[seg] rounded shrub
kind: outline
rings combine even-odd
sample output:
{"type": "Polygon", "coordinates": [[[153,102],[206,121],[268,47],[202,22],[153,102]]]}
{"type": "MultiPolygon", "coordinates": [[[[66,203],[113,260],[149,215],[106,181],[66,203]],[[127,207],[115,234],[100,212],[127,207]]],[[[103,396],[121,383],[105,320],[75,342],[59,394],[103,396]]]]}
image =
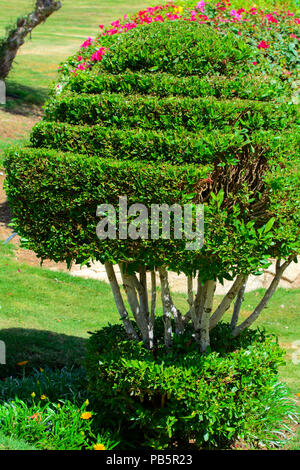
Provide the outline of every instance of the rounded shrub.
{"type": "Polygon", "coordinates": [[[189,447],[204,448],[208,447],[228,448],[237,440],[243,440],[253,446],[260,440],[266,444],[271,439],[274,414],[279,421],[286,411],[285,392],[277,384],[277,368],[282,362],[283,351],[279,347],[275,339],[261,331],[253,330],[244,333],[232,343],[229,325],[220,323],[214,330],[211,340],[214,351],[201,356],[188,334],[176,338],[171,352],[166,352],[163,345],[163,326],[160,318],[156,324],[158,341],[155,350],[151,351],[145,349],[142,344],[128,341],[124,329],[119,326],[106,327],[92,335],[88,344],[87,366],[89,387],[94,409],[98,410],[102,422],[120,428],[125,440],[130,432],[130,443],[136,446],[153,447],[157,449],[179,446],[180,449],[189,447]],[[277,407],[281,399],[281,406],[277,407]]]}

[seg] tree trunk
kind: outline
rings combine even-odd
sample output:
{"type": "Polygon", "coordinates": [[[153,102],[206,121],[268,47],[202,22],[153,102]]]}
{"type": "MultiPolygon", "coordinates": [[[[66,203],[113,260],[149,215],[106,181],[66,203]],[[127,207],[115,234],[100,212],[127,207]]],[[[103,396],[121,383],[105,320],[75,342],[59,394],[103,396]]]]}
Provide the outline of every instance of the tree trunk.
{"type": "Polygon", "coordinates": [[[149,325],[147,313],[147,309],[144,302],[145,298],[142,286],[134,274],[128,274],[126,271],[126,265],[120,264],[120,269],[122,277],[123,283],[124,288],[127,296],[128,301],[136,322],[139,330],[142,336],[144,342],[146,346],[149,346],[149,325]],[[137,293],[140,297],[138,299],[137,293]]]}
{"type": "Polygon", "coordinates": [[[258,305],[250,316],[242,323],[238,326],[235,327],[232,333],[234,337],[238,336],[242,331],[251,326],[256,319],[257,319],[261,312],[267,305],[270,299],[276,290],[279,284],[282,275],[285,270],[293,260],[295,257],[293,254],[287,261],[280,265],[280,260],[277,260],[276,265],[276,271],[275,276],[266,292],[264,296],[258,305]]]}
{"type": "Polygon", "coordinates": [[[173,316],[175,322],[176,334],[182,334],[184,331],[184,325],[181,313],[175,306],[170,292],[168,278],[168,273],[166,269],[162,267],[158,268],[160,277],[161,287],[161,295],[164,315],[166,336],[165,337],[167,343],[169,343],[172,336],[171,320],[171,316],[173,316]]]}
{"type": "Polygon", "coordinates": [[[244,296],[246,288],[248,277],[249,276],[247,276],[244,281],[244,282],[237,295],[237,298],[235,303],[233,312],[231,320],[231,328],[233,331],[238,322],[240,310],[243,302],[244,300],[244,296]]]}
{"type": "Polygon", "coordinates": [[[20,47],[24,44],[26,36],[37,26],[46,20],[51,14],[60,9],[62,5],[60,1],[50,0],[36,0],[35,8],[34,11],[26,16],[18,18],[15,27],[10,30],[6,38],[3,39],[0,43],[0,80],[4,80],[10,72],[14,60],[20,47]]]}
{"type": "Polygon", "coordinates": [[[4,81],[0,79],[0,105],[5,105],[6,103],[6,88],[5,83],[4,81]]]}
{"type": "Polygon", "coordinates": [[[238,275],[233,284],[214,313],[211,318],[210,321],[210,329],[214,328],[228,309],[230,306],[233,299],[234,299],[241,288],[247,276],[243,275],[238,275]]]}
{"type": "Polygon", "coordinates": [[[209,329],[210,323],[210,317],[212,310],[214,294],[216,286],[216,281],[210,280],[205,282],[204,289],[204,301],[200,324],[200,347],[202,352],[205,352],[210,343],[209,329]]]}
{"type": "Polygon", "coordinates": [[[120,290],[119,285],[117,281],[113,266],[111,263],[105,262],[105,266],[108,278],[113,294],[115,302],[126,332],[128,334],[129,338],[134,339],[138,341],[140,340],[129,318],[129,316],[124,304],[122,296],[120,290]]]}

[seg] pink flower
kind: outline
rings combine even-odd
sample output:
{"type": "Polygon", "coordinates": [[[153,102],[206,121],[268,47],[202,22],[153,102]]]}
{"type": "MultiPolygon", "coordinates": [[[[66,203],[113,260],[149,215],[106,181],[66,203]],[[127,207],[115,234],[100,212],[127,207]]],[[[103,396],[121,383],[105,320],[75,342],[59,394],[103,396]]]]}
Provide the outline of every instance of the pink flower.
{"type": "Polygon", "coordinates": [[[199,11],[204,12],[204,10],[206,2],[202,0],[199,2],[198,2],[196,6],[198,10],[201,10],[199,11]]]}
{"type": "Polygon", "coordinates": [[[289,36],[292,38],[300,40],[300,38],[299,38],[294,34],[293,33],[289,36]]]}
{"type": "Polygon", "coordinates": [[[100,47],[96,52],[92,54],[91,59],[93,61],[101,61],[107,50],[106,48],[102,47],[100,47]]]}
{"type": "Polygon", "coordinates": [[[242,15],[235,10],[231,10],[230,13],[230,15],[234,17],[236,19],[241,19],[242,17],[242,15]]]}
{"type": "Polygon", "coordinates": [[[255,61],[251,63],[254,65],[257,65],[257,62],[255,61]]]}
{"type": "Polygon", "coordinates": [[[268,43],[263,40],[257,45],[257,48],[262,49],[267,49],[271,46],[268,43]]]}
{"type": "Polygon", "coordinates": [[[93,40],[93,39],[89,37],[80,47],[83,48],[87,48],[92,44],[93,40]]]}
{"type": "Polygon", "coordinates": [[[99,26],[100,29],[104,29],[104,25],[102,24],[100,25],[99,26]]]}
{"type": "Polygon", "coordinates": [[[266,14],[265,16],[267,19],[269,23],[274,23],[278,24],[278,20],[275,18],[274,17],[272,14],[266,14]]]}

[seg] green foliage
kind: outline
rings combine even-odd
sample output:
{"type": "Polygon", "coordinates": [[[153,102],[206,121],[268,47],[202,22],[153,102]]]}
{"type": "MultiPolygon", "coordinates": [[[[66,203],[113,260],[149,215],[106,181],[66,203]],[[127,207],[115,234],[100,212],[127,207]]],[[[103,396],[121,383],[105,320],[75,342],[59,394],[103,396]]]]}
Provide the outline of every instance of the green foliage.
{"type": "Polygon", "coordinates": [[[1,430],[0,432],[0,450],[29,450],[36,450],[34,446],[27,444],[24,440],[20,439],[17,439],[10,436],[6,436],[1,430]]]}
{"type": "Polygon", "coordinates": [[[227,132],[216,129],[210,131],[202,130],[197,133],[192,133],[180,127],[175,130],[170,130],[166,133],[160,130],[144,129],[146,130],[119,129],[115,127],[104,127],[100,124],[95,126],[83,125],[72,125],[64,123],[42,121],[34,127],[31,136],[31,144],[37,148],[41,147],[68,152],[72,152],[119,160],[171,162],[177,165],[188,163],[207,164],[215,162],[221,162],[230,164],[235,163],[247,152],[256,154],[263,151],[265,156],[270,159],[276,158],[279,153],[282,158],[286,157],[291,158],[296,156],[299,142],[299,135],[295,134],[293,130],[287,130],[275,135],[272,131],[259,130],[249,135],[245,129],[231,129],[227,132]]]}
{"type": "Polygon", "coordinates": [[[268,101],[289,92],[289,84],[279,79],[267,77],[248,75],[242,72],[235,76],[228,77],[215,75],[200,77],[196,75],[178,77],[168,73],[154,73],[132,72],[126,71],[121,74],[110,74],[104,71],[100,74],[96,71],[92,73],[78,73],[73,75],[66,84],[65,87],[76,93],[89,93],[94,94],[105,93],[121,93],[128,95],[133,93],[145,95],[149,94],[161,97],[174,96],[187,96],[193,98],[213,96],[219,99],[231,99],[234,97],[244,99],[268,101]]]}
{"type": "Polygon", "coordinates": [[[241,127],[252,130],[259,129],[286,129],[294,122],[297,111],[296,107],[286,104],[279,104],[245,100],[223,100],[217,101],[213,98],[195,98],[173,97],[161,98],[149,96],[132,95],[128,97],[121,94],[79,95],[65,94],[64,96],[48,103],[45,109],[45,116],[47,120],[65,122],[72,124],[95,124],[100,123],[106,126],[115,126],[119,128],[143,128],[170,130],[182,127],[194,132],[204,129],[237,128],[241,127]]]}
{"type": "Polygon", "coordinates": [[[122,328],[118,326],[107,327],[91,336],[87,361],[89,388],[93,405],[101,417],[102,422],[117,423],[121,429],[130,430],[131,442],[156,449],[169,448],[176,443],[182,448],[186,448],[190,440],[194,440],[197,448],[211,447],[227,448],[238,439],[242,439],[254,446],[256,441],[260,440],[267,445],[275,438],[271,431],[280,429],[280,421],[293,407],[287,398],[285,389],[278,385],[277,370],[282,361],[282,353],[275,339],[261,331],[251,330],[233,341],[230,335],[230,327],[225,324],[218,325],[213,331],[211,342],[213,351],[201,356],[194,343],[190,341],[188,335],[176,338],[172,351],[166,352],[163,346],[163,328],[159,319],[156,334],[158,342],[154,351],[147,351],[142,345],[128,341],[122,328]]]}
{"type": "Polygon", "coordinates": [[[33,444],[36,449],[51,450],[72,450],[93,449],[95,444],[101,444],[108,450],[113,448],[119,443],[109,431],[94,427],[94,413],[90,410],[85,386],[86,382],[84,371],[80,369],[55,371],[46,369],[35,373],[29,377],[19,378],[9,377],[0,383],[0,424],[3,434],[9,435],[13,438],[25,440],[28,444],[33,444]]]}
{"type": "Polygon", "coordinates": [[[199,27],[197,23],[192,23],[182,21],[170,22],[163,24],[157,24],[153,27],[148,27],[144,33],[138,27],[120,36],[119,40],[113,42],[99,67],[99,73],[103,70],[116,74],[129,70],[133,71],[168,72],[178,76],[197,75],[202,76],[215,73],[229,76],[240,70],[240,66],[251,59],[252,55],[251,49],[244,43],[236,39],[233,35],[229,34],[225,37],[214,30],[206,26],[199,27]]]}
{"type": "Polygon", "coordinates": [[[7,153],[6,161],[8,198],[14,213],[15,230],[26,240],[26,244],[44,258],[59,260],[86,262],[91,258],[101,261],[128,262],[134,269],[141,265],[151,267],[163,264],[176,271],[191,272],[199,270],[204,279],[230,279],[238,273],[259,273],[266,265],[268,257],[286,257],[299,251],[299,181],[297,159],[297,107],[292,104],[290,84],[279,78],[274,79],[257,66],[255,77],[249,79],[251,58],[248,46],[232,35],[214,31],[206,26],[179,20],[145,25],[123,34],[103,37],[104,44],[109,50],[93,68],[68,78],[62,75],[58,87],[46,107],[43,121],[35,127],[31,137],[32,148],[12,149],[7,153]],[[98,240],[96,236],[96,207],[102,203],[117,205],[120,194],[128,197],[128,203],[159,204],[205,203],[205,245],[201,251],[187,252],[184,240],[98,240]],[[274,218],[272,228],[266,232],[265,225],[274,218]]]}

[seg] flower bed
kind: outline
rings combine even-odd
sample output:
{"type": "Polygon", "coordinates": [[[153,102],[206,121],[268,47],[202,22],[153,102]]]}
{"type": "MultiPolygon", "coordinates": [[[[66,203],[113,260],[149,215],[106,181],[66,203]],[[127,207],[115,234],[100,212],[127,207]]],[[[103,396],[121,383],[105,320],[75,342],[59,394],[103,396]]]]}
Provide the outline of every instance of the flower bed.
{"type": "Polygon", "coordinates": [[[206,2],[202,0],[196,4],[189,1],[185,2],[184,6],[177,6],[172,2],[148,8],[140,11],[130,18],[126,15],[122,18],[113,22],[105,29],[103,24],[99,26],[101,31],[95,39],[89,38],[82,44],[79,52],[65,63],[61,65],[59,69],[62,74],[75,74],[80,71],[89,70],[102,60],[109,48],[111,37],[154,22],[175,21],[181,19],[190,22],[196,22],[200,24],[205,24],[222,32],[230,32],[244,40],[252,49],[252,58],[251,63],[254,67],[259,64],[263,65],[267,71],[288,77],[295,77],[298,64],[298,54],[299,28],[300,18],[296,17],[295,13],[287,9],[280,9],[270,10],[257,7],[233,9],[229,0],[217,2],[206,2]]]}

